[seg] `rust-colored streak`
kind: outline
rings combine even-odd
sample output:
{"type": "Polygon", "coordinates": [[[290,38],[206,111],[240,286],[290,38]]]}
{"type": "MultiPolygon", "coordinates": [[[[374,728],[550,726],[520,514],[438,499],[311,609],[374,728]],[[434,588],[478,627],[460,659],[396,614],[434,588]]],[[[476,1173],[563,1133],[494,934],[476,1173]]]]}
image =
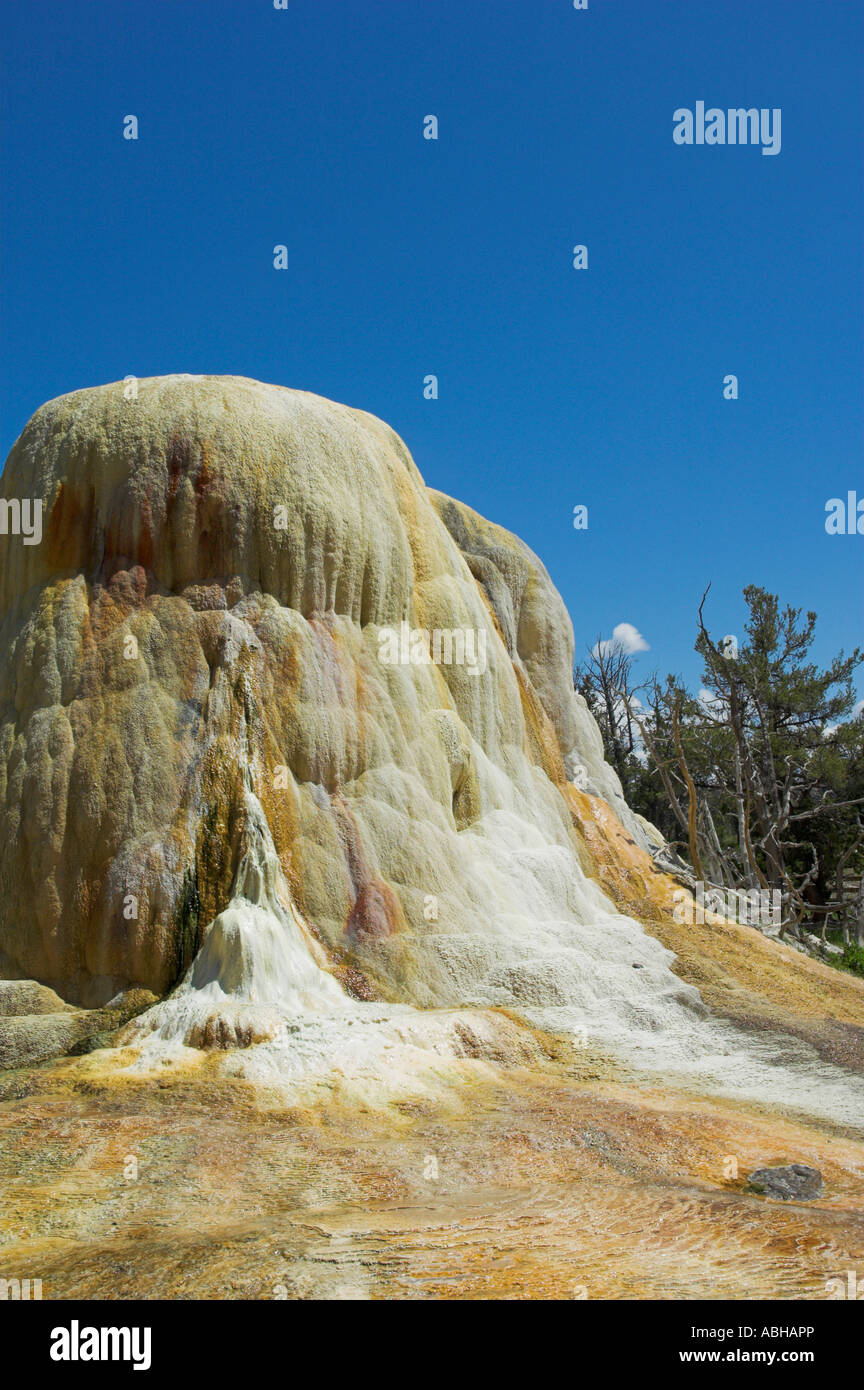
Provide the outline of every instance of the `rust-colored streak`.
{"type": "Polygon", "coordinates": [[[81,562],[82,555],[91,543],[95,502],[94,490],[91,486],[83,498],[81,492],[61,481],[57,485],[55,497],[48,516],[45,537],[47,545],[48,561],[52,570],[59,571],[77,567],[81,562]]]}
{"type": "Polygon", "coordinates": [[[369,881],[361,890],[348,916],[346,932],[358,942],[383,939],[403,929],[405,924],[399,899],[391,887],[383,879],[377,878],[369,881]]]}

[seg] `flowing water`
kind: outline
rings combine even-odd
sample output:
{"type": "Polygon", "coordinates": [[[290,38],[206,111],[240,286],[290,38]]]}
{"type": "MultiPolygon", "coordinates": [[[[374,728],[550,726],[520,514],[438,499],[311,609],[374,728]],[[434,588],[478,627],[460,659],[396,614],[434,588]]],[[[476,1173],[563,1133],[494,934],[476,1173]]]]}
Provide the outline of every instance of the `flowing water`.
{"type": "Polygon", "coordinates": [[[210,924],[201,948],[179,987],[138,1021],[133,1035],[143,1048],[136,1069],[189,1046],[231,1049],[227,1066],[242,1075],[288,1077],[336,1069],[377,1074],[384,1085],[417,1070],[423,1061],[454,1054],[456,1010],[506,1008],[548,1031],[614,1057],[635,1075],[660,1075],[695,1091],[771,1103],[864,1128],[864,1080],[824,1062],[807,1043],[780,1034],[753,1036],[709,1015],[697,991],[671,972],[672,955],[634,920],[617,912],[595,883],[585,877],[569,847],[549,844],[537,830],[504,809],[488,815],[460,837],[474,876],[481,876],[494,905],[492,930],[479,934],[430,932],[414,942],[417,967],[444,970],[453,983],[447,1009],[418,1010],[407,1004],[362,1003],[348,997],[326,967],[326,958],[292,901],[263,809],[247,772],[245,792],[246,837],[229,904],[210,924]]]}

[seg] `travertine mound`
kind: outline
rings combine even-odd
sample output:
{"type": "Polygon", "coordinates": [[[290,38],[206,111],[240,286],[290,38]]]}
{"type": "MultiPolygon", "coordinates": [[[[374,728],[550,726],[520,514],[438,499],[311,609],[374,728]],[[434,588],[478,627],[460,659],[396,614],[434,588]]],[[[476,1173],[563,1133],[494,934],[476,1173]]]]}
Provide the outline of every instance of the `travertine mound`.
{"type": "Polygon", "coordinates": [[[585,701],[573,688],[574,640],[572,624],[563,602],[540,559],[517,537],[459,502],[431,489],[428,496],[463,555],[494,614],[509,657],[530,682],[554,728],[568,780],[603,797],[640,844],[656,848],[663,843],[658,831],[632,812],[625,800],[617,773],[605,760],[601,732],[585,701]]]}
{"type": "MultiPolygon", "coordinates": [[[[167,377],[141,381],[134,396],[123,383],[72,393],[42,406],[15,444],[3,475],[3,496],[44,500],[42,544],[4,538],[0,579],[0,800],[4,846],[0,884],[0,944],[3,974],[39,978],[78,1003],[96,1005],[133,983],[164,993],[192,962],[206,924],[226,905],[244,846],[244,769],[248,766],[296,899],[324,944],[347,959],[375,956],[370,987],[403,991],[411,969],[403,949],[378,949],[406,932],[435,930],[451,931],[495,914],[494,885],[470,884],[458,836],[490,814],[541,815],[545,836],[563,849],[571,843],[569,816],[555,788],[575,759],[587,765],[601,790],[616,792],[593,722],[572,692],[573,629],[540,561],[515,538],[427,489],[400,439],[380,420],[313,396],[240,379],[167,377]],[[485,673],[460,665],[385,665],[377,635],[406,621],[412,629],[464,629],[485,634],[485,673]]],[[[429,1003],[445,982],[441,971],[420,992],[429,1003]]]]}
{"type": "MultiPolygon", "coordinates": [[[[776,1087],[772,1040],[747,1040],[709,1019],[697,992],[671,972],[672,955],[635,921],[668,893],[631,857],[651,836],[625,805],[592,717],[572,689],[573,627],[544,567],[519,540],[454,501],[428,491],[402,441],[377,418],[308,394],[237,378],[173,376],[74,392],[42,406],[10,452],[1,495],[44,503],[42,542],[0,537],[0,978],[37,980],[71,1003],[94,1010],[132,987],[168,997],[134,1023],[134,1037],[264,1056],[270,1047],[290,1071],[312,1059],[336,1070],[362,1054],[372,1070],[410,1068],[417,1053],[463,1053],[465,1026],[488,1052],[520,1053],[508,1013],[624,1056],[630,1065],[696,1074],[716,1087],[764,1097],[776,1087]]],[[[822,1074],[805,1043],[785,1048],[787,1098],[841,1116],[864,1107],[843,1076],[822,1074]]]]}

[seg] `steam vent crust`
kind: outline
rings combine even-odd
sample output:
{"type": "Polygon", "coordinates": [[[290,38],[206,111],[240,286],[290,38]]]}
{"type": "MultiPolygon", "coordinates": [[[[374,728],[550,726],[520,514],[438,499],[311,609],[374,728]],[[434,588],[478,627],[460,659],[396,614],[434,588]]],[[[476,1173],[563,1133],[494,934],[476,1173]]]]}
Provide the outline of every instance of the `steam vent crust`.
{"type": "MultiPolygon", "coordinates": [[[[252,991],[255,968],[234,909],[291,914],[316,969],[340,995],[418,1005],[549,1003],[544,974],[580,921],[598,930],[615,910],[583,872],[584,846],[574,821],[570,781],[577,766],[640,843],[648,833],[625,806],[592,718],[573,688],[573,631],[562,602],[538,558],[514,536],[426,486],[401,439],[380,419],[312,395],[239,378],[171,376],[72,392],[39,408],[11,451],[2,480],[2,496],[43,500],[43,536],[37,545],[9,537],[2,550],[0,654],[0,975],[38,980],[74,1004],[95,1008],[133,985],[164,995],[195,970],[252,991]],[[399,639],[412,631],[472,633],[474,660],[395,660],[399,639]]],[[[669,954],[640,937],[660,969],[669,954]]]]}

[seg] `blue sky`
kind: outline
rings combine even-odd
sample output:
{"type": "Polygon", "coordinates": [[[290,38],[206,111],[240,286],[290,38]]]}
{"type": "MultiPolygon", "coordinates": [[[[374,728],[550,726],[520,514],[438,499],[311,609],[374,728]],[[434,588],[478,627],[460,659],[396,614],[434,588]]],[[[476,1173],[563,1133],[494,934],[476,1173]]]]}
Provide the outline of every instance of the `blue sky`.
{"type": "Polygon", "coordinates": [[[0,443],[2,457],[44,399],[132,374],[233,373],[317,392],[385,417],[405,439],[426,481],[519,533],[544,560],[572,613],[579,651],[623,621],[636,625],[652,646],[637,668],[699,675],[692,649],[698,600],[710,579],[709,624],[720,633],[742,631],[742,586],[757,582],[819,615],[819,657],[863,639],[864,537],[825,535],[825,501],[864,488],[862,461],[862,59],[864,7],[859,0],[591,0],[583,13],[568,0],[291,0],[282,12],[267,0],[16,0],[0,18],[0,175],[4,192],[0,245],[0,443]],[[782,151],[772,158],[751,147],[675,145],[672,112],[703,99],[708,106],[782,108],[782,151]],[[589,270],[573,270],[571,247],[588,245],[589,270]],[[124,115],[140,119],[138,142],[121,138],[124,115]],[[438,115],[439,141],[422,139],[423,117],[438,115]],[[573,530],[574,504],[589,506],[588,531],[573,530]],[[739,376],[739,400],[723,400],[725,374],[739,376]],[[273,270],[274,245],[288,246],[288,271],[273,270]],[[423,378],[438,375],[439,400],[423,399],[423,378]]]}

